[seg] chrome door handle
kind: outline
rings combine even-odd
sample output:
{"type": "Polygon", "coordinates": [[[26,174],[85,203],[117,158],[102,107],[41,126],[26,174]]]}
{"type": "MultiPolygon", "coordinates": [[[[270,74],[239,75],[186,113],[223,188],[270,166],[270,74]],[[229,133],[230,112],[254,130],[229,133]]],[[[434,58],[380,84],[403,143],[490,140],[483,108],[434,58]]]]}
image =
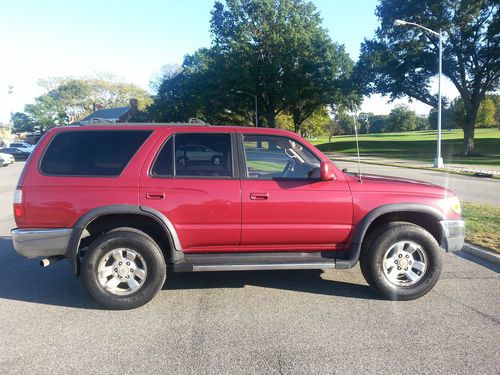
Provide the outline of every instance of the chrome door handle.
{"type": "Polygon", "coordinates": [[[269,198],[269,194],[267,193],[250,193],[250,199],[253,200],[267,200],[269,198]]]}
{"type": "Polygon", "coordinates": [[[160,200],[165,198],[165,193],[163,192],[146,192],[146,199],[153,199],[160,200]]]}

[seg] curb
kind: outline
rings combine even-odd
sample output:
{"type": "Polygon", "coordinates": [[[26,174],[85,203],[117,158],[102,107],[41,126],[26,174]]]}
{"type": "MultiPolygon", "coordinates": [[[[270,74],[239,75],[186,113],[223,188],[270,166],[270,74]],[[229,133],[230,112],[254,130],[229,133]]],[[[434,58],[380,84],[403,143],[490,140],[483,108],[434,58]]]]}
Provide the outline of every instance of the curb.
{"type": "Polygon", "coordinates": [[[500,254],[483,248],[466,242],[461,250],[467,253],[475,256],[483,260],[487,261],[496,265],[500,266],[500,254]]]}

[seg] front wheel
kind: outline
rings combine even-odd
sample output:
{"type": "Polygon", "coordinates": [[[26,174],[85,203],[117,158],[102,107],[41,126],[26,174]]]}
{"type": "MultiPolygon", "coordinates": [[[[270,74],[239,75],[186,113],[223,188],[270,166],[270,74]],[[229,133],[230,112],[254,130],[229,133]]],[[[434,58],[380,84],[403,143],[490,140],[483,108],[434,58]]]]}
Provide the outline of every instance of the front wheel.
{"type": "Polygon", "coordinates": [[[93,242],[85,253],[83,261],[81,274],[84,285],[89,293],[98,303],[107,308],[120,310],[137,308],[150,301],[158,292],[164,284],[166,277],[166,268],[164,258],[157,244],[148,236],[137,230],[123,228],[106,233],[93,242]]]}
{"type": "Polygon", "coordinates": [[[392,223],[384,226],[375,233],[371,241],[367,241],[363,249],[360,259],[360,266],[365,279],[373,289],[383,296],[392,300],[410,300],[418,298],[426,294],[434,287],[440,276],[442,265],[442,251],[434,237],[427,231],[421,227],[410,223],[392,223]]]}

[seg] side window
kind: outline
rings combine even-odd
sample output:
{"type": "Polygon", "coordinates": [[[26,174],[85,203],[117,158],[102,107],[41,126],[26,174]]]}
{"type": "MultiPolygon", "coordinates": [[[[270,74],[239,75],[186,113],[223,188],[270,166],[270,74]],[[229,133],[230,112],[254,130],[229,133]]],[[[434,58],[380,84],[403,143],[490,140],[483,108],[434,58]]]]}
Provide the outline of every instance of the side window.
{"type": "Polygon", "coordinates": [[[231,138],[229,134],[201,134],[191,133],[189,134],[179,134],[175,135],[175,150],[174,154],[175,160],[175,175],[182,177],[231,177],[233,173],[232,163],[231,142],[231,138]]]}
{"type": "Polygon", "coordinates": [[[94,131],[76,130],[57,134],[50,143],[40,163],[40,169],[45,175],[68,176],[119,176],[131,159],[151,133],[151,131],[135,130],[98,130],[94,131]]]}
{"type": "Polygon", "coordinates": [[[319,168],[320,162],[310,150],[290,138],[278,136],[256,135],[244,135],[243,140],[244,144],[247,173],[247,177],[251,179],[312,179],[319,178],[319,168]]]}
{"type": "Polygon", "coordinates": [[[151,175],[156,176],[160,176],[164,177],[173,176],[173,137],[170,137],[167,141],[163,146],[157,157],[151,170],[151,175]]]}

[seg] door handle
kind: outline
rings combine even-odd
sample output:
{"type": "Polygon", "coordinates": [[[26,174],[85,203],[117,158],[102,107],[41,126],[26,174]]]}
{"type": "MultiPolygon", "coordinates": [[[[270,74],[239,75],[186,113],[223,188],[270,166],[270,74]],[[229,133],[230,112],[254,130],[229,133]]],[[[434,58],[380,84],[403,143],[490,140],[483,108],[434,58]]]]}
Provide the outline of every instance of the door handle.
{"type": "Polygon", "coordinates": [[[253,200],[267,200],[269,198],[269,194],[267,193],[250,193],[250,199],[253,200]]]}
{"type": "Polygon", "coordinates": [[[153,199],[160,200],[165,198],[165,193],[163,192],[146,192],[146,199],[153,199]]]}

